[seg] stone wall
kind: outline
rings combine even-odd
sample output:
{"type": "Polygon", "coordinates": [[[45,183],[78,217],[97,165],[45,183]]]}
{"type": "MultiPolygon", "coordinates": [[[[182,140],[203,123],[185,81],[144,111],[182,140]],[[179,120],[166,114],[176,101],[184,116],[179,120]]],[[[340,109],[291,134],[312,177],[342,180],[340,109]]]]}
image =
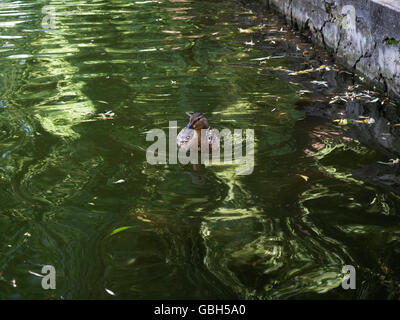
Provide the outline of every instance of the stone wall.
{"type": "Polygon", "coordinates": [[[302,30],[310,29],[313,40],[323,45],[330,50],[338,61],[362,73],[372,82],[381,85],[393,96],[400,97],[400,0],[262,0],[264,4],[283,13],[288,21],[302,30]]]}

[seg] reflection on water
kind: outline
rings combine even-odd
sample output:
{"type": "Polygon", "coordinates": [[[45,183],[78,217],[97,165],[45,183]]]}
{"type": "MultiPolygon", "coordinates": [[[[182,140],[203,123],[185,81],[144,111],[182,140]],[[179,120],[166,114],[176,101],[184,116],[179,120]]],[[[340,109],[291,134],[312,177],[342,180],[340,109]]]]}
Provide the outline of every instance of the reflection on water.
{"type": "MultiPolygon", "coordinates": [[[[269,13],[263,15],[230,1],[161,0],[157,1],[23,1],[0,2],[0,204],[0,298],[66,299],[219,298],[399,298],[398,246],[400,239],[398,187],[372,172],[382,171],[395,182],[396,175],[392,167],[378,167],[377,161],[388,161],[383,145],[372,141],[371,126],[359,125],[346,130],[324,119],[348,112],[339,103],[329,104],[332,97],[355,84],[353,77],[330,63],[325,54],[314,50],[269,13]],[[255,129],[255,169],[250,176],[235,175],[235,165],[186,166],[182,165],[149,165],[146,160],[145,132],[154,128],[167,129],[169,121],[177,120],[182,127],[187,119],[185,112],[203,111],[213,126],[221,128],[255,129]],[[57,273],[57,290],[42,290],[38,275],[43,264],[55,265],[57,273]],[[347,264],[356,266],[358,289],[352,292],[341,289],[342,267],[347,264]],[[56,30],[44,30],[41,25],[43,5],[55,6],[56,30]],[[108,109],[115,115],[103,120],[108,109]]],[[[372,109],[357,101],[360,115],[369,116],[372,109]]]]}

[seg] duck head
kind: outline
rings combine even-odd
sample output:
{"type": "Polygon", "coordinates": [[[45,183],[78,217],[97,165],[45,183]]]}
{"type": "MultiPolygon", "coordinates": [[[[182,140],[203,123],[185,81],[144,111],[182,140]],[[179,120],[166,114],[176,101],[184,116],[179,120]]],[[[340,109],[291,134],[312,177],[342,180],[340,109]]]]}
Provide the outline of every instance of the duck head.
{"type": "Polygon", "coordinates": [[[188,113],[185,113],[190,117],[189,122],[187,126],[188,129],[196,129],[194,130],[208,129],[209,127],[208,121],[203,114],[199,112],[196,112],[192,114],[188,113]]]}

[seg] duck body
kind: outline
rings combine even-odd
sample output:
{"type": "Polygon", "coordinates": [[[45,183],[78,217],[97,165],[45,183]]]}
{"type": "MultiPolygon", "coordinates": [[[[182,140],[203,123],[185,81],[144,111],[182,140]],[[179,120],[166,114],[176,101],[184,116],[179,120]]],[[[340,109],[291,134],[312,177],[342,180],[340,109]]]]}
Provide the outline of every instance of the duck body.
{"type": "Polygon", "coordinates": [[[213,129],[209,127],[208,121],[203,114],[197,112],[193,114],[186,113],[190,118],[189,122],[187,126],[181,130],[176,139],[178,147],[186,151],[192,150],[205,151],[204,148],[206,146],[210,147],[208,151],[213,151],[219,148],[219,139],[216,133],[213,129]],[[205,130],[204,138],[206,141],[202,142],[202,135],[201,137],[202,130],[205,130]]]}

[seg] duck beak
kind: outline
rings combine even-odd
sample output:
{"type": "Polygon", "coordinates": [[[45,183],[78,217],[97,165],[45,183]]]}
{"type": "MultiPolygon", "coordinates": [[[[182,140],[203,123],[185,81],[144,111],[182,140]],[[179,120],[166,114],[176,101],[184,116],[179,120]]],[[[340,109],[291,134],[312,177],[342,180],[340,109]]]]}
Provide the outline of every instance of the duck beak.
{"type": "MultiPolygon", "coordinates": [[[[188,125],[187,126],[188,129],[193,129],[193,125],[192,121],[189,121],[188,125]]],[[[190,113],[186,112],[186,115],[189,116],[190,119],[192,115],[190,113]]]]}

